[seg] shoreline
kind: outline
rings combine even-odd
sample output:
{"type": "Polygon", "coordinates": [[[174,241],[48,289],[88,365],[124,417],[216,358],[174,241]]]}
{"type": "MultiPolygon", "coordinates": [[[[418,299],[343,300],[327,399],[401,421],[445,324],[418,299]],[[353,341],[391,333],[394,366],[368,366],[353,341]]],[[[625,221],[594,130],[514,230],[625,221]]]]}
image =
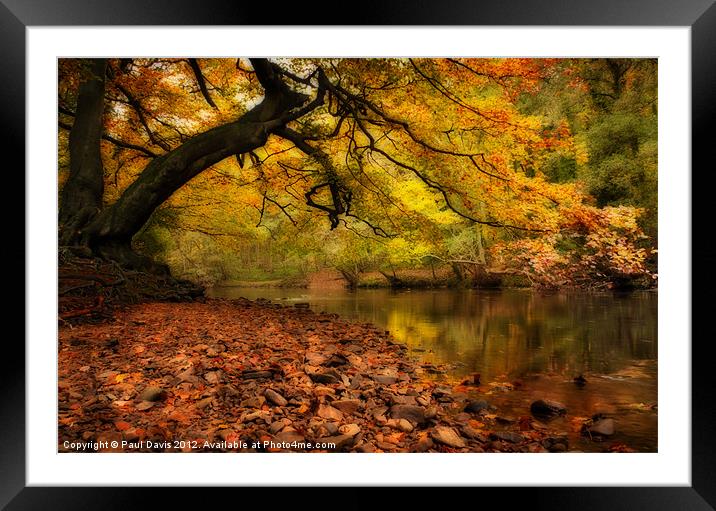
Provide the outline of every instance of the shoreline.
{"type": "Polygon", "coordinates": [[[418,361],[408,356],[404,347],[375,325],[346,320],[334,314],[317,313],[302,304],[287,306],[263,300],[208,299],[180,303],[146,302],[121,308],[112,321],[59,328],[59,452],[78,452],[65,447],[64,442],[102,445],[99,451],[122,452],[559,452],[570,450],[565,432],[550,429],[549,423],[530,416],[505,422],[499,410],[481,398],[479,385],[453,385],[424,378],[418,361]]]}

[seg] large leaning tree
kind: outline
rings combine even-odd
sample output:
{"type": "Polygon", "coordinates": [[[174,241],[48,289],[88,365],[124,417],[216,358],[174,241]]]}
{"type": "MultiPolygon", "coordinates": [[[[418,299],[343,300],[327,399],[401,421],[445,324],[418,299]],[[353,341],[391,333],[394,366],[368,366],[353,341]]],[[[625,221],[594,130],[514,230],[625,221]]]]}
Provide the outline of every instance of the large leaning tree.
{"type": "Polygon", "coordinates": [[[549,253],[564,237],[582,237],[584,243],[597,243],[588,236],[632,225],[633,212],[599,213],[577,184],[548,182],[540,168],[555,153],[574,155],[579,153],[566,123],[519,112],[518,97],[535,92],[543,81],[568,72],[570,67],[550,59],[122,59],[69,59],[60,61],[59,124],[62,134],[59,153],[67,168],[61,174],[59,244],[116,261],[128,267],[158,269],[156,265],[132,249],[132,239],[175,192],[201,173],[231,159],[237,169],[250,170],[262,187],[264,200],[261,208],[277,207],[293,222],[290,211],[300,205],[324,214],[330,228],[359,226],[370,236],[393,237],[401,227],[395,216],[404,210],[391,192],[391,184],[407,178],[431,193],[438,207],[466,224],[500,229],[521,255],[526,251],[554,264],[549,253]],[[107,182],[125,182],[108,193],[107,182]]]}

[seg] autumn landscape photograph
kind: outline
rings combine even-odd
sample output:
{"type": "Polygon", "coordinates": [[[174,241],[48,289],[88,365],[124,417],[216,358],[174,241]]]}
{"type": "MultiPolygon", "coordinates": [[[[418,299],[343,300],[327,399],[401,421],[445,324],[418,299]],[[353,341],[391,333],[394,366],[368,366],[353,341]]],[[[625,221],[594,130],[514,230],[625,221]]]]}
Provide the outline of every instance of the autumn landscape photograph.
{"type": "Polygon", "coordinates": [[[658,452],[658,359],[657,60],[630,58],[358,58],[140,57],[57,59],[58,269],[57,410],[59,453],[607,453],[658,452]]]}

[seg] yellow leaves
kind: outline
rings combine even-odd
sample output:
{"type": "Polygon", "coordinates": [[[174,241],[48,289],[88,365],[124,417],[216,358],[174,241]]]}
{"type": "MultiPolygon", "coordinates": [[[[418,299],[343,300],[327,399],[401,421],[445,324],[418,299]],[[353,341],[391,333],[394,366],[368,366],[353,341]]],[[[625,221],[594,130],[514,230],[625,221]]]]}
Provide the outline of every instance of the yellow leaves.
{"type": "Polygon", "coordinates": [[[574,154],[577,165],[584,165],[588,163],[589,157],[588,147],[586,141],[587,140],[581,140],[575,141],[574,148],[574,154]]]}
{"type": "Polygon", "coordinates": [[[115,383],[121,383],[126,379],[130,377],[130,374],[128,373],[123,373],[115,376],[115,383]]]}

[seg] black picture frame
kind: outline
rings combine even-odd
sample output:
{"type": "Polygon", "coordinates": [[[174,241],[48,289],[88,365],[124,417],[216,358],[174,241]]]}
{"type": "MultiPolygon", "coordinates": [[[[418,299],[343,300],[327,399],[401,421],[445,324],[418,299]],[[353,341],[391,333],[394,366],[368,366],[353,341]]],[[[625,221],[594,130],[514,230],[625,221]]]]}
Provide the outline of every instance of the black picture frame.
{"type": "MultiPolygon", "coordinates": [[[[707,209],[709,188],[703,181],[714,165],[709,153],[713,140],[711,125],[716,118],[716,10],[713,0],[598,0],[572,0],[568,2],[541,0],[481,1],[457,0],[402,2],[366,0],[345,14],[332,3],[314,2],[297,4],[292,8],[257,2],[251,3],[221,0],[194,2],[187,0],[0,0],[0,47],[2,78],[0,89],[0,131],[4,155],[20,156],[13,168],[24,168],[24,137],[26,95],[25,90],[26,28],[31,26],[152,25],[412,25],[665,26],[691,26],[692,56],[692,275],[700,276],[692,281],[692,487],[646,487],[516,488],[500,495],[513,506],[515,499],[527,499],[531,508],[565,509],[713,509],[716,505],[716,453],[714,435],[716,416],[711,392],[712,366],[709,349],[713,337],[707,334],[705,318],[711,306],[706,293],[715,284],[712,269],[716,256],[711,244],[712,235],[698,236],[698,232],[707,232],[712,213],[707,209]],[[319,12],[334,16],[321,18],[319,12]]],[[[25,437],[25,378],[24,351],[19,343],[5,342],[6,363],[0,373],[2,385],[0,432],[0,505],[10,509],[127,509],[148,507],[152,500],[148,488],[87,488],[25,487],[25,447],[30,440],[25,437]]],[[[184,506],[207,504],[201,491],[171,488],[171,497],[181,499],[184,506]]],[[[338,505],[356,507],[372,506],[358,488],[348,489],[338,505]]],[[[13,218],[16,210],[2,203],[6,219],[13,218]]],[[[485,502],[486,493],[502,490],[480,488],[479,502],[485,502]]],[[[301,491],[294,489],[288,500],[302,500],[301,491]]],[[[411,496],[422,499],[427,493],[416,489],[411,496]]],[[[272,493],[271,507],[280,505],[272,493]]],[[[671,339],[666,341],[688,343],[688,339],[671,339]]],[[[16,189],[25,189],[23,179],[16,189]]],[[[17,245],[24,253],[24,243],[17,245]]]]}

